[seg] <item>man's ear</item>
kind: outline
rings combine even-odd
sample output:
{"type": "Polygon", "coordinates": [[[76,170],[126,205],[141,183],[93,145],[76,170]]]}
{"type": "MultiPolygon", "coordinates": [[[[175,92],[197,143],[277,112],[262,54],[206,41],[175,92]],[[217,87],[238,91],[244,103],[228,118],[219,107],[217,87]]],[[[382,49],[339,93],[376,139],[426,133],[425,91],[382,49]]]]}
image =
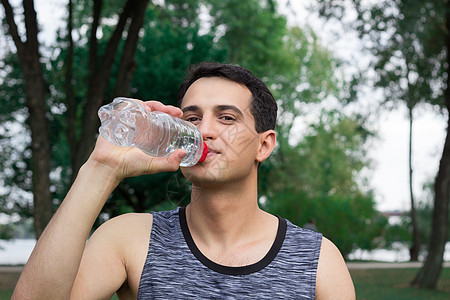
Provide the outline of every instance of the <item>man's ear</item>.
{"type": "Polygon", "coordinates": [[[274,130],[268,130],[264,132],[259,134],[260,138],[260,143],[256,158],[257,162],[261,162],[268,158],[273,150],[276,144],[276,134],[274,130]]]}

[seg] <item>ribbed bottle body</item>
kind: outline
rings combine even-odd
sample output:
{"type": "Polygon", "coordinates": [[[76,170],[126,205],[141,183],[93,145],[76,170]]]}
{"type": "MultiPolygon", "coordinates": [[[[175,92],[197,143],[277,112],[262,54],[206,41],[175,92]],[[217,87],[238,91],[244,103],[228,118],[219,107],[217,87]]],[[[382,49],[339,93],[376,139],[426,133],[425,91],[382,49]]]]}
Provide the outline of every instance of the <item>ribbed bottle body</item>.
{"type": "Polygon", "coordinates": [[[113,102],[100,108],[98,114],[102,124],[99,130],[100,134],[107,140],[112,143],[119,146],[136,147],[148,154],[155,157],[165,157],[178,149],[184,149],[187,153],[179,166],[188,167],[195,165],[203,155],[203,140],[200,131],[191,123],[171,116],[165,113],[155,111],[153,112],[148,111],[138,102],[132,99],[126,98],[116,98],[113,102]]]}

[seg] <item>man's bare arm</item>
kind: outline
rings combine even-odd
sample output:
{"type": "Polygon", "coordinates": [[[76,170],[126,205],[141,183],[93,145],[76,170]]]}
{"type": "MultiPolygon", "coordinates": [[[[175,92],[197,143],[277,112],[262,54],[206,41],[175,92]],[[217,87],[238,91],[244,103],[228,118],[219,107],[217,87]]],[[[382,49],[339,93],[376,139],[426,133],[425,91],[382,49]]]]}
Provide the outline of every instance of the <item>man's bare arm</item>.
{"type": "Polygon", "coordinates": [[[147,254],[152,224],[152,215],[147,213],[139,214],[133,213],[118,216],[104,223],[90,238],[85,248],[78,273],[71,294],[71,299],[110,299],[116,292],[125,299],[136,299],[139,285],[140,277],[147,254]]]}
{"type": "MultiPolygon", "coordinates": [[[[65,199],[39,239],[23,271],[11,299],[65,299],[70,297],[72,287],[78,272],[87,239],[93,224],[110,194],[122,178],[166,171],[173,171],[177,169],[185,153],[182,149],[175,152],[167,158],[152,158],[136,148],[117,147],[99,137],[95,148],[89,159],[80,170],[78,176],[65,199]]],[[[157,110],[165,112],[177,117],[182,117],[182,111],[174,107],[169,107],[157,102],[146,102],[148,110],[157,110]]]]}
{"type": "Polygon", "coordinates": [[[12,299],[60,299],[69,298],[71,289],[74,282],[89,233],[94,222],[108,197],[118,183],[118,180],[110,169],[93,165],[94,163],[89,162],[81,168],[78,176],[65,199],[38,241],[24,269],[14,292],[12,299]]]}

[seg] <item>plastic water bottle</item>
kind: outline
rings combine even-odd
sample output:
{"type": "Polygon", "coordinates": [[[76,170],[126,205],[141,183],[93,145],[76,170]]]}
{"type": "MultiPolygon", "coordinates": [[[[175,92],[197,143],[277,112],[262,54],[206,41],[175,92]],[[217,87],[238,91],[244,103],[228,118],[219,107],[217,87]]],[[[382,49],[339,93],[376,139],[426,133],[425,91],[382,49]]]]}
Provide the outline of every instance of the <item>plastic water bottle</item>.
{"type": "Polygon", "coordinates": [[[195,125],[189,122],[171,116],[165,113],[154,111],[147,111],[138,101],[128,98],[115,98],[112,103],[102,106],[97,113],[102,123],[99,129],[100,134],[107,140],[112,143],[119,146],[136,147],[148,154],[155,157],[166,157],[179,148],[186,150],[187,154],[183,159],[180,166],[187,167],[192,166],[206,158],[207,151],[207,147],[203,140],[202,135],[195,125]]]}

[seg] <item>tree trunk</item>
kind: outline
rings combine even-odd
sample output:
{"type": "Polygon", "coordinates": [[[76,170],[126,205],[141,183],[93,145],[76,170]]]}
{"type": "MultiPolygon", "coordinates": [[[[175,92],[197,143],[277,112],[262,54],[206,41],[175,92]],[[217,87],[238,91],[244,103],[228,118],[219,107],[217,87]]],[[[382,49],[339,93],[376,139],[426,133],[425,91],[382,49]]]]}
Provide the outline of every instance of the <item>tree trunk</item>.
{"type": "MultiPolygon", "coordinates": [[[[74,165],[71,167],[75,176],[81,166],[86,160],[94,147],[95,139],[99,123],[97,112],[104,100],[104,94],[109,80],[110,74],[122,35],[126,24],[131,12],[132,7],[140,0],[128,0],[125,5],[113,34],[109,41],[99,67],[95,68],[98,64],[92,61],[89,62],[91,72],[86,103],[83,112],[82,133],[78,143],[74,165]]],[[[95,53],[90,52],[90,59],[98,60],[95,53]]],[[[91,43],[96,44],[96,39],[91,36],[91,43]]],[[[91,30],[96,31],[96,27],[91,30]]]]}
{"type": "Polygon", "coordinates": [[[431,234],[428,254],[425,263],[416,276],[412,284],[422,288],[435,288],[437,284],[442,267],[444,251],[448,236],[448,218],[450,194],[450,1],[446,1],[446,32],[447,76],[446,89],[444,94],[448,117],[447,134],[437,176],[435,182],[434,188],[435,196],[431,234]]]}
{"type": "Polygon", "coordinates": [[[449,117],[446,139],[444,149],[434,187],[435,195],[435,200],[433,213],[432,228],[428,254],[424,264],[414,280],[412,285],[424,288],[435,288],[442,268],[443,256],[447,240],[448,228],[448,217],[450,190],[450,119],[449,117]]]}
{"type": "Polygon", "coordinates": [[[416,214],[415,203],[413,188],[413,178],[412,155],[412,144],[413,122],[413,107],[408,107],[409,113],[409,187],[411,207],[410,213],[412,229],[412,244],[410,250],[410,261],[417,261],[418,259],[420,248],[420,234],[418,229],[417,220],[416,214]]]}
{"type": "Polygon", "coordinates": [[[88,64],[89,78],[89,82],[92,82],[97,71],[98,65],[98,46],[97,35],[96,37],[98,27],[100,23],[101,10],[103,4],[102,0],[93,0],[93,20],[89,40],[89,55],[88,64]]]}
{"type": "MultiPolygon", "coordinates": [[[[74,165],[75,154],[77,145],[76,140],[76,103],[74,98],[73,83],[73,68],[74,46],[73,38],[72,34],[73,26],[73,7],[72,0],[69,0],[68,5],[68,12],[67,35],[68,44],[67,55],[65,62],[65,81],[66,103],[67,110],[66,113],[67,127],[66,131],[70,154],[71,166],[74,165]]],[[[72,184],[75,179],[74,174],[72,171],[71,182],[72,184]]]]}
{"type": "Polygon", "coordinates": [[[51,154],[49,132],[49,124],[46,115],[47,109],[45,99],[45,87],[42,68],[40,62],[39,45],[37,37],[38,31],[37,20],[33,0],[24,0],[23,3],[26,34],[26,42],[22,41],[18,33],[17,26],[14,20],[14,14],[11,6],[8,0],[1,0],[4,7],[6,20],[9,28],[9,32],[12,37],[16,47],[25,84],[26,100],[26,104],[29,114],[28,122],[31,132],[31,142],[32,156],[31,160],[32,180],[32,187],[34,207],[33,213],[35,230],[37,239],[39,237],[50,220],[53,213],[52,208],[50,188],[50,178],[49,180],[51,154]]]}
{"type": "Polygon", "coordinates": [[[139,32],[142,27],[146,12],[146,10],[149,0],[141,0],[138,4],[133,7],[131,18],[132,18],[131,23],[128,30],[127,39],[125,43],[122,55],[118,74],[116,82],[116,86],[114,94],[116,96],[126,96],[128,92],[131,83],[132,75],[136,68],[136,64],[134,59],[138,41],[139,39],[139,32]]]}

